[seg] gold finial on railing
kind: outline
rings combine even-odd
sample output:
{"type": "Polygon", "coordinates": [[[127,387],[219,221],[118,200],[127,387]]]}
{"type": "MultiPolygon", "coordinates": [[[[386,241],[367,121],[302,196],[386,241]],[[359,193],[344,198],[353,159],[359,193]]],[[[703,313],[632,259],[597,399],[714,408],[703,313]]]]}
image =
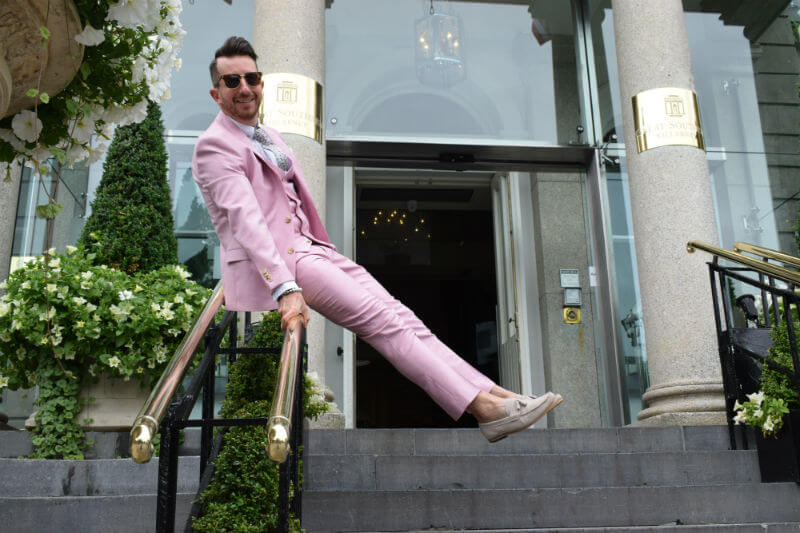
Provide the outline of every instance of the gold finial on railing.
{"type": "MultiPolygon", "coordinates": [[[[298,365],[302,365],[302,351],[305,329],[298,316],[290,321],[286,331],[280,359],[277,378],[269,418],[267,434],[268,440],[266,447],[269,458],[276,463],[284,463],[290,451],[290,442],[292,414],[297,385],[298,365]]],[[[302,381],[299,386],[302,387],[302,381]]]]}
{"type": "Polygon", "coordinates": [[[186,335],[177,349],[164,372],[137,416],[130,433],[131,437],[130,450],[133,460],[139,463],[148,462],[152,457],[154,450],[152,444],[152,440],[157,433],[161,421],[165,415],[180,385],[197,348],[205,333],[215,316],[223,301],[223,282],[219,282],[209,298],[190,331],[186,335]]]}

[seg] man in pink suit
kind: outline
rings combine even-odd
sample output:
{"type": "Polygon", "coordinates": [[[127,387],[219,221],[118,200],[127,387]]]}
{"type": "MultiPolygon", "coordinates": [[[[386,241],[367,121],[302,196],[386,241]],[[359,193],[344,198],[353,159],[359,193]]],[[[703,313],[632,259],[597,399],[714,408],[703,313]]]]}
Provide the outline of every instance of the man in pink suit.
{"type": "Polygon", "coordinates": [[[332,321],[353,331],[388,359],[401,373],[419,386],[455,420],[466,410],[475,416],[484,435],[492,442],[530,426],[561,401],[561,397],[550,392],[539,397],[522,397],[493,383],[441,343],[409,309],[396,300],[363,268],[335,251],[317,211],[297,160],[278,132],[257,122],[263,86],[253,47],[243,38],[230,37],[216,53],[210,68],[213,87],[209,93],[221,108],[217,117],[196,143],[193,160],[193,175],[201,190],[221,244],[221,268],[227,310],[252,311],[279,309],[283,326],[296,317],[308,323],[310,306],[332,321]]]}

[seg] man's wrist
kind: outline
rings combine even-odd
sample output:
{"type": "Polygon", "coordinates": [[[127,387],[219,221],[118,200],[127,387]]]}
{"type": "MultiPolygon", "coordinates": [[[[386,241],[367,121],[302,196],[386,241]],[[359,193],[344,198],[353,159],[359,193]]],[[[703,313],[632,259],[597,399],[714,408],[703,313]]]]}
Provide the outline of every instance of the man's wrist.
{"type": "Polygon", "coordinates": [[[286,293],[291,290],[297,291],[301,291],[300,287],[297,284],[294,280],[290,280],[280,284],[276,289],[272,291],[272,296],[275,301],[277,301],[286,293]]]}
{"type": "Polygon", "coordinates": [[[288,289],[281,293],[282,294],[278,297],[278,301],[279,300],[285,296],[292,293],[298,293],[302,292],[302,288],[296,287],[298,288],[292,288],[288,289]]]}

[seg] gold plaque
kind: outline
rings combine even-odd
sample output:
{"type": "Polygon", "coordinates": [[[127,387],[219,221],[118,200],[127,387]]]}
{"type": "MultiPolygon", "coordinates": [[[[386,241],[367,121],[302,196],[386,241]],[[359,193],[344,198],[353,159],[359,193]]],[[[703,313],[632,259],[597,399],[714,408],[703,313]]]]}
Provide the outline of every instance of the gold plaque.
{"type": "Polygon", "coordinates": [[[581,322],[581,309],[577,307],[563,307],[563,318],[565,323],[570,324],[577,324],[581,322]]]}
{"type": "Polygon", "coordinates": [[[682,145],[691,146],[705,150],[704,140],[701,128],[696,95],[693,91],[679,88],[657,88],[638,93],[632,99],[638,153],[657,147],[672,145],[682,145]]]}
{"type": "Polygon", "coordinates": [[[289,73],[271,73],[263,76],[264,83],[263,96],[260,112],[260,119],[262,123],[276,129],[282,133],[292,133],[309,137],[322,144],[322,113],[323,91],[321,84],[310,78],[302,75],[289,73]]]}

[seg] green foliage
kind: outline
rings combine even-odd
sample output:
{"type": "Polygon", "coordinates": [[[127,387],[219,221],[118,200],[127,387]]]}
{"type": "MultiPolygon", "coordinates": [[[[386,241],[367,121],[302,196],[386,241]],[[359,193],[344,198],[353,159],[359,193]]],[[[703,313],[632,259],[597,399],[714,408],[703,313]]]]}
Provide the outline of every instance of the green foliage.
{"type": "MultiPolygon", "coordinates": [[[[764,436],[777,435],[783,426],[785,415],[792,409],[800,409],[800,397],[791,379],[783,373],[771,369],[764,363],[760,381],[761,389],[757,393],[749,394],[746,402],[742,403],[736,402],[734,406],[736,413],[734,420],[736,424],[743,423],[760,428],[764,436]]],[[[790,371],[794,371],[787,322],[783,321],[772,328],[771,335],[774,344],[769,350],[768,359],[790,371]]],[[[800,333],[800,322],[794,322],[794,328],[795,334],[800,333]]]]}
{"type": "MultiPolygon", "coordinates": [[[[764,365],[762,370],[761,387],[767,396],[784,400],[790,409],[800,408],[800,397],[789,377],[764,365]]],[[[789,370],[794,371],[787,323],[784,321],[775,326],[772,330],[771,335],[774,345],[770,348],[768,358],[775,363],[789,370]]],[[[794,327],[795,335],[800,335],[800,322],[795,322],[794,327]]],[[[800,337],[796,340],[800,344],[800,337]]]]}
{"type": "MultiPolygon", "coordinates": [[[[265,449],[266,437],[263,426],[233,427],[225,436],[224,446],[217,460],[214,480],[202,497],[203,513],[194,523],[194,530],[200,532],[227,532],[258,533],[275,530],[278,513],[278,466],[269,460],[265,449]]],[[[224,417],[268,417],[277,373],[278,357],[244,353],[230,368],[225,400],[221,412],[224,417]]],[[[280,329],[280,316],[273,312],[265,316],[249,346],[281,348],[283,335],[280,329]]],[[[327,409],[327,404],[321,399],[319,386],[312,377],[305,377],[303,402],[305,416],[315,418],[327,409]]],[[[299,522],[293,519],[291,531],[300,531],[299,522]]]]}
{"type": "Polygon", "coordinates": [[[163,138],[164,130],[159,107],[150,102],[147,118],[143,122],[117,128],[104,167],[104,173],[92,206],[92,213],[84,227],[80,242],[86,244],[97,242],[103,244],[97,251],[99,261],[131,274],[140,271],[151,271],[166,265],[177,263],[177,241],[175,236],[169,185],[167,181],[167,155],[163,138]]]}
{"type": "Polygon", "coordinates": [[[36,458],[82,458],[83,434],[75,418],[81,408],[77,395],[82,385],[102,373],[111,377],[139,380],[144,386],[152,386],[166,367],[168,359],[192,324],[209,294],[208,290],[187,279],[189,275],[182,267],[170,266],[133,276],[97,263],[95,255],[71,246],[68,253],[31,259],[0,285],[6,292],[0,301],[0,390],[7,387],[13,390],[38,386],[37,433],[33,440],[36,458]]]}

